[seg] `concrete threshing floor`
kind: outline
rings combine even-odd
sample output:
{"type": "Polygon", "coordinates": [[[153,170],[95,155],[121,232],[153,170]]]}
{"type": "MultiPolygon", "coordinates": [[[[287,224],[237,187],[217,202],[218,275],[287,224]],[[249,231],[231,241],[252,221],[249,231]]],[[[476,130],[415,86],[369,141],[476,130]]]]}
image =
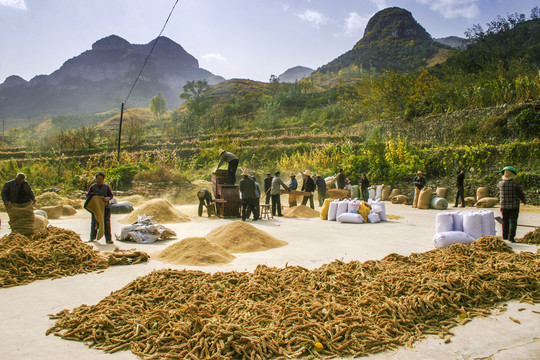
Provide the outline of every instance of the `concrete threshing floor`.
{"type": "MultiPolygon", "coordinates": [[[[273,266],[298,265],[312,269],[337,259],[345,261],[379,259],[391,253],[406,255],[433,249],[432,238],[434,234],[436,210],[419,210],[403,205],[396,205],[386,202],[387,214],[402,215],[403,219],[374,224],[344,224],[316,219],[299,219],[279,218],[249,223],[289,243],[284,247],[262,252],[235,254],[236,258],[227,265],[199,267],[172,265],[151,259],[148,263],[129,266],[114,266],[100,273],[83,274],[54,280],[41,280],[22,286],[0,289],[0,359],[47,360],[80,359],[91,360],[106,359],[110,360],[137,359],[135,355],[128,351],[109,354],[88,347],[81,342],[67,341],[53,335],[45,336],[45,331],[54,324],[47,315],[86,304],[90,306],[140,276],[144,276],[153,270],[166,268],[211,271],[252,271],[259,263],[273,266]]],[[[540,359],[540,305],[534,306],[513,301],[508,303],[506,312],[495,311],[488,317],[474,319],[465,325],[453,328],[455,335],[447,345],[438,336],[431,336],[415,343],[413,348],[402,348],[369,356],[370,359],[540,359]],[[509,317],[517,318],[522,324],[514,323],[509,317]]],[[[136,248],[151,254],[162,249],[183,238],[193,236],[203,236],[216,227],[229,223],[229,219],[196,218],[196,205],[177,206],[193,219],[189,223],[165,224],[177,232],[177,239],[149,244],[139,244],[115,241],[115,245],[105,245],[103,239],[93,245],[98,249],[110,250],[115,246],[124,249],[136,248]]],[[[80,209],[76,215],[50,221],[52,225],[76,231],[84,240],[89,238],[90,216],[86,211],[80,209]]],[[[521,210],[519,224],[540,225],[540,208],[529,208],[530,212],[521,210]]],[[[118,234],[124,224],[117,221],[126,215],[112,215],[112,232],[118,234]]],[[[516,251],[537,251],[538,247],[524,244],[509,244],[516,251]]],[[[7,214],[1,213],[0,237],[8,233],[7,214]]],[[[518,227],[518,238],[534,229],[518,227]]],[[[497,234],[501,235],[501,227],[497,223],[497,234]]],[[[500,210],[493,209],[497,217],[500,210]]]]}

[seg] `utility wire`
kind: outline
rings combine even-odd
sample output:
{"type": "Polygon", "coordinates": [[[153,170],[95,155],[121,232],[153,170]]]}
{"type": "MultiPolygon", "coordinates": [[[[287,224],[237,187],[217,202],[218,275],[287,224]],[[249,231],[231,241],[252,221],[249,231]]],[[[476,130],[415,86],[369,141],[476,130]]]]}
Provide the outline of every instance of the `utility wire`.
{"type": "Polygon", "coordinates": [[[151,49],[144,62],[137,77],[130,90],[123,104],[127,103],[127,102],[143,71],[143,70],[147,63],[152,53],[168,22],[179,0],[176,0],[174,5],[171,10],[158,36],[154,42],[151,49]]]}

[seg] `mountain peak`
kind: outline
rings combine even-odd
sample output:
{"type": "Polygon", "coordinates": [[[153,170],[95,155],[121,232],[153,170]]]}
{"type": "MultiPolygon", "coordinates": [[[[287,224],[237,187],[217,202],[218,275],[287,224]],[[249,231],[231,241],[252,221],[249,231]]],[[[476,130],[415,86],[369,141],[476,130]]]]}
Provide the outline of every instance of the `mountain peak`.
{"type": "Polygon", "coordinates": [[[380,41],[387,39],[400,40],[430,40],[432,36],[415,20],[410,12],[404,9],[397,7],[392,7],[380,11],[373,16],[368,22],[363,37],[359,42],[365,44],[373,42],[380,41]]]}
{"type": "Polygon", "coordinates": [[[104,51],[112,50],[116,50],[129,48],[132,45],[128,41],[116,35],[110,35],[95,42],[92,46],[92,50],[106,50],[104,51]]]}

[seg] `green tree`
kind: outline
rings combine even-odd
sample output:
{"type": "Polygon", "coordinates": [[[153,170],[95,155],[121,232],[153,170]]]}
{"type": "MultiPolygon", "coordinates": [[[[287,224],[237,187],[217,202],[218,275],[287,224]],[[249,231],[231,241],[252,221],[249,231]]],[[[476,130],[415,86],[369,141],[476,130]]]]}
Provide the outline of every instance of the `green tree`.
{"type": "Polygon", "coordinates": [[[153,115],[155,120],[159,121],[164,114],[168,111],[166,102],[164,97],[162,93],[160,91],[160,93],[152,98],[149,105],[149,108],[153,115]]]}
{"type": "Polygon", "coordinates": [[[180,95],[180,98],[185,99],[198,98],[201,94],[202,93],[210,88],[209,83],[205,80],[196,80],[198,81],[192,80],[194,81],[187,81],[187,82],[183,87],[184,92],[180,95]]]}

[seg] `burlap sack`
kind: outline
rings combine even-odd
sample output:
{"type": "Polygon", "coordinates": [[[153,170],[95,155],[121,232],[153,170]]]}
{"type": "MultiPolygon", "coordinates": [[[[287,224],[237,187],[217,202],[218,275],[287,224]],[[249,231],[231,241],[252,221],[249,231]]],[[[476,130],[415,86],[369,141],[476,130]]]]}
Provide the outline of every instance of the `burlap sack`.
{"type": "Polygon", "coordinates": [[[446,198],[447,192],[448,189],[445,187],[439,187],[436,189],[436,193],[437,197],[444,198],[446,198]]]}
{"type": "Polygon", "coordinates": [[[390,200],[396,196],[401,195],[401,193],[400,189],[392,189],[392,190],[388,198],[389,200],[390,198],[390,200]]]}
{"type": "Polygon", "coordinates": [[[392,190],[391,186],[387,185],[384,185],[382,190],[382,194],[381,199],[382,201],[386,201],[390,199],[390,195],[392,191],[392,190]]]}
{"type": "Polygon", "coordinates": [[[474,206],[475,202],[476,204],[476,199],[473,197],[467,197],[466,196],[465,201],[466,206],[474,206]]]}
{"type": "Polygon", "coordinates": [[[350,197],[350,192],[349,190],[341,189],[331,189],[327,191],[327,193],[328,195],[335,199],[342,199],[350,197]]]}
{"type": "Polygon", "coordinates": [[[485,198],[481,198],[476,204],[476,207],[479,208],[489,208],[493,207],[499,203],[499,199],[495,197],[483,197],[485,198]]]}
{"type": "Polygon", "coordinates": [[[6,209],[9,217],[9,223],[12,233],[19,233],[23,235],[32,235],[34,232],[34,216],[33,207],[31,203],[19,204],[10,203],[6,209]]]}
{"type": "Polygon", "coordinates": [[[62,216],[71,216],[76,214],[77,212],[72,206],[68,205],[63,205],[62,216]]]}
{"type": "Polygon", "coordinates": [[[418,204],[418,208],[421,209],[429,209],[432,195],[433,192],[431,188],[423,188],[420,192],[418,204]]]}
{"type": "MultiPolygon", "coordinates": [[[[403,195],[397,195],[390,198],[392,203],[395,204],[402,204],[407,202],[407,196],[403,195]]],[[[395,188],[394,190],[396,190],[395,188]]]]}
{"type": "Polygon", "coordinates": [[[333,180],[330,180],[326,181],[327,190],[328,189],[334,189],[336,188],[335,183],[333,180]]]}
{"type": "Polygon", "coordinates": [[[479,200],[485,197],[489,197],[489,189],[486,187],[479,187],[477,190],[477,196],[476,200],[479,200]]]}
{"type": "Polygon", "coordinates": [[[43,229],[47,227],[49,223],[49,221],[44,217],[39,215],[35,215],[34,218],[34,226],[35,230],[43,229]]]}
{"type": "Polygon", "coordinates": [[[46,212],[47,212],[48,218],[51,219],[58,219],[62,216],[63,212],[63,205],[58,205],[56,206],[49,206],[43,207],[40,209],[46,212]]]}

